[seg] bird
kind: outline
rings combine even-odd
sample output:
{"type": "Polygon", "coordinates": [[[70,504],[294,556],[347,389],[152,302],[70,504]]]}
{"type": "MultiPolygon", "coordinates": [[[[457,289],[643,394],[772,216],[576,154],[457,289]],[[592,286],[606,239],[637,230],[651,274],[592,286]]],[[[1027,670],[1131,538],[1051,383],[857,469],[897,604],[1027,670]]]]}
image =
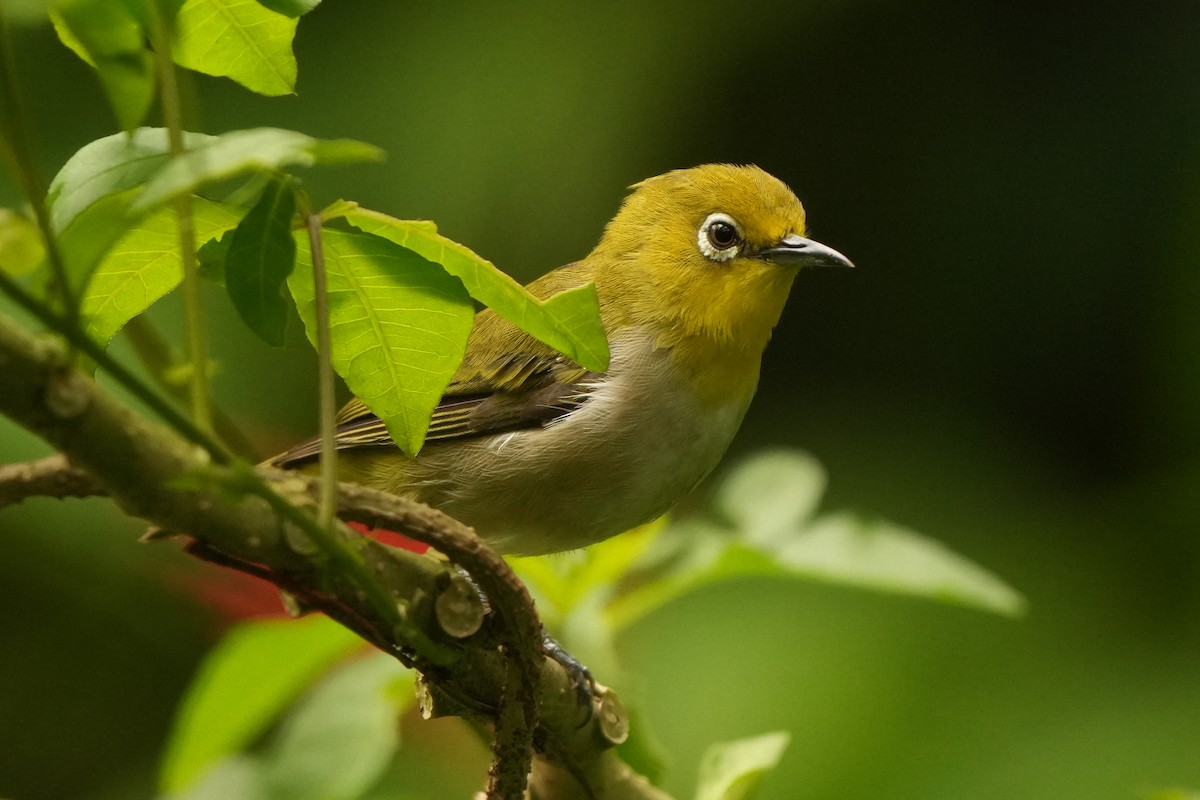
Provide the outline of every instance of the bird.
{"type": "MultiPolygon", "coordinates": [[[[392,441],[382,421],[356,398],[343,407],[336,420],[339,477],[436,507],[468,525],[499,554],[536,555],[579,549],[641,525],[666,513],[713,471],[735,436],[756,391],[763,353],[799,271],[808,267],[853,267],[840,252],[806,237],[806,213],[799,199],[784,182],[754,165],[708,164],[672,171],[636,183],[590,253],[531,282],[526,289],[539,298],[593,282],[612,359],[606,372],[589,371],[486,308],[477,313],[464,358],[432,416],[425,447],[414,458],[404,454],[392,441]]],[[[310,439],[269,460],[276,467],[313,470],[320,453],[319,439],[310,439]]]]}

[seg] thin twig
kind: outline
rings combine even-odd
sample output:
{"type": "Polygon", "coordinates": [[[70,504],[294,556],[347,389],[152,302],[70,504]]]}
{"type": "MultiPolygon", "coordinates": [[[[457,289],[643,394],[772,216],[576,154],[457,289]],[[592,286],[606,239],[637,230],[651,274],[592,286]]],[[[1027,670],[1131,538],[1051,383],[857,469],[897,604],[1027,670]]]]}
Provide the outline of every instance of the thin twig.
{"type": "MultiPolygon", "coordinates": [[[[604,738],[596,716],[581,726],[571,678],[559,663],[540,657],[540,624],[523,586],[509,584],[511,572],[468,528],[431,508],[349,484],[339,484],[340,513],[351,519],[408,521],[395,529],[415,539],[430,542],[467,567],[492,600],[495,613],[480,634],[452,643],[443,636],[432,602],[452,578],[444,564],[360,538],[352,555],[389,597],[403,598],[411,622],[458,657],[441,667],[414,651],[403,629],[393,629],[358,584],[339,569],[330,569],[330,557],[300,542],[292,523],[301,524],[304,537],[324,533],[309,514],[282,499],[269,504],[246,494],[244,476],[248,469],[214,468],[197,449],[163,426],[150,423],[77,370],[62,367],[61,350],[45,339],[34,337],[0,314],[0,412],[44,438],[93,475],[125,512],[167,530],[184,531],[229,559],[223,561],[300,591],[319,608],[418,669],[455,703],[449,713],[497,712],[512,686],[525,684],[517,664],[540,665],[537,701],[539,727],[532,779],[539,800],[670,800],[623,765],[604,738]],[[196,477],[216,472],[217,480],[196,477]]],[[[263,469],[276,493],[311,507],[320,489],[318,480],[297,474],[263,469]]],[[[511,765],[529,753],[524,736],[533,723],[518,698],[500,729],[509,733],[502,748],[511,765]]]]}
{"type": "MultiPolygon", "coordinates": [[[[175,199],[183,270],[182,295],[184,308],[187,351],[191,366],[190,396],[192,416],[199,427],[207,431],[212,430],[212,405],[208,382],[208,362],[200,280],[197,263],[191,197],[185,193],[175,199]]],[[[160,99],[172,159],[184,154],[182,104],[171,54],[171,33],[156,4],[150,3],[151,31],[159,77],[160,99]]]]}
{"type": "Polygon", "coordinates": [[[3,150],[34,213],[54,278],[54,284],[64,307],[68,324],[75,329],[79,327],[79,311],[77,302],[48,212],[45,186],[37,169],[30,145],[24,107],[15,75],[15,63],[10,46],[7,27],[2,7],[0,7],[0,92],[7,122],[5,134],[7,145],[3,150]]]}
{"type": "MultiPolygon", "coordinates": [[[[143,313],[134,317],[123,327],[121,332],[148,374],[160,388],[178,402],[186,404],[189,398],[189,388],[167,377],[179,364],[178,357],[169,344],[143,313]]],[[[255,445],[232,419],[214,401],[212,408],[214,429],[221,440],[229,445],[235,453],[252,461],[257,461],[262,457],[255,445]]]]}
{"type": "Polygon", "coordinates": [[[103,488],[89,473],[72,466],[65,456],[56,454],[38,460],[0,465],[0,509],[32,497],[79,498],[105,494],[103,488]]]}
{"type": "MultiPolygon", "coordinates": [[[[236,467],[223,483],[230,488],[247,491],[265,500],[280,516],[296,526],[329,563],[365,596],[376,612],[388,625],[390,635],[408,643],[419,651],[432,663],[447,663],[453,659],[453,654],[428,638],[421,630],[406,619],[394,599],[368,571],[360,558],[347,547],[348,541],[361,540],[343,526],[324,527],[310,514],[288,500],[250,468],[241,469],[236,467]]],[[[307,546],[301,542],[296,542],[302,551],[307,546]]]]}
{"type": "Polygon", "coordinates": [[[355,484],[340,484],[338,488],[339,515],[343,518],[393,530],[433,547],[467,571],[485,594],[495,612],[509,665],[497,717],[493,768],[489,774],[488,800],[498,800],[522,796],[533,753],[533,736],[538,724],[539,710],[537,701],[543,665],[542,628],[535,606],[526,588],[503,559],[483,543],[470,528],[454,519],[416,504],[400,503],[392,495],[355,484]]]}
{"type": "Polygon", "coordinates": [[[326,273],[321,234],[322,219],[320,214],[308,212],[305,217],[310,244],[313,270],[318,364],[318,378],[321,449],[320,467],[322,484],[317,517],[319,524],[328,529],[333,523],[336,508],[337,488],[336,409],[334,373],[331,358],[331,338],[326,273]]]}
{"type": "MultiPolygon", "coordinates": [[[[17,87],[3,14],[0,13],[0,85],[9,129],[5,151],[33,209],[63,303],[66,315],[60,316],[4,274],[0,272],[0,290],[66,340],[71,353],[77,349],[88,356],[182,435],[205,448],[216,463],[227,463],[230,458],[228,451],[208,433],[211,426],[194,424],[113,359],[81,330],[76,302],[45,202],[45,191],[30,154],[24,121],[24,114],[17,87]]],[[[152,13],[158,13],[152,3],[152,13]]],[[[194,236],[190,241],[194,248],[194,236]]]]}
{"type": "MultiPolygon", "coordinates": [[[[337,502],[339,518],[402,532],[407,537],[431,546],[467,571],[486,595],[491,605],[507,623],[507,638],[527,659],[521,670],[525,675],[538,672],[542,662],[542,628],[535,605],[526,588],[505,560],[488,547],[469,527],[455,519],[421,504],[405,501],[391,494],[357,484],[339,483],[337,502]]],[[[312,478],[271,468],[259,469],[273,480],[284,480],[288,475],[308,481],[312,478]]]]}

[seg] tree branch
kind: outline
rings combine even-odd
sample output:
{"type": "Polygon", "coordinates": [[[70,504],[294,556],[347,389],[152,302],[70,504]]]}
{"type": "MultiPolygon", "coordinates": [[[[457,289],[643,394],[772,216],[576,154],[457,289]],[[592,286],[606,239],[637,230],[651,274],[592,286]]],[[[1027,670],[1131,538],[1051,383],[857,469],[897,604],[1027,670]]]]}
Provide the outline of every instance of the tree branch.
{"type": "MultiPolygon", "coordinates": [[[[334,571],[301,530],[267,501],[246,491],[247,467],[219,465],[175,432],[136,414],[68,364],[62,349],[47,337],[35,337],[0,315],[0,412],[49,441],[63,456],[0,470],[0,498],[104,492],[127,513],[194,539],[190,553],[264,577],[296,596],[303,607],[322,611],[423,674],[423,712],[428,716],[455,714],[492,722],[498,730],[489,799],[523,799],[531,742],[536,750],[530,775],[530,797],[539,800],[609,800],[616,798],[670,800],[622,763],[610,748],[623,739],[624,718],[614,694],[599,686],[596,708],[584,724],[570,675],[555,661],[541,657],[541,626],[528,594],[505,563],[466,527],[436,510],[354,485],[338,484],[339,517],[385,526],[433,546],[467,570],[488,596],[493,611],[479,622],[460,576],[442,562],[388,547],[336,525],[335,534],[403,610],[404,627],[393,626],[345,572],[334,571]],[[407,625],[420,630],[430,647],[403,637],[407,625]]],[[[318,481],[300,474],[260,469],[273,490],[301,508],[313,508],[319,493],[318,481]]]]}
{"type": "Polygon", "coordinates": [[[38,460],[12,464],[0,465],[0,509],[20,502],[30,497],[39,496],[59,498],[96,496],[105,493],[98,482],[88,473],[73,467],[64,455],[56,454],[38,460]]]}

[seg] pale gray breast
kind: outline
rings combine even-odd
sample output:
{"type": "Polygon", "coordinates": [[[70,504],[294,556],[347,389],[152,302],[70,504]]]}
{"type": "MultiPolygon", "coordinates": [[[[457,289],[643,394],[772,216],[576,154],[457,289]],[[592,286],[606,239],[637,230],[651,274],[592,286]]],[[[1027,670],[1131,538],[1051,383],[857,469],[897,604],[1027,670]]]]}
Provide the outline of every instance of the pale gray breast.
{"type": "Polygon", "coordinates": [[[612,340],[612,365],[581,407],[541,429],[528,429],[485,437],[442,452],[423,454],[427,475],[438,475],[437,481],[423,481],[431,503],[471,525],[500,552],[534,554],[579,548],[656,518],[687,494],[719,461],[740,424],[750,397],[716,409],[704,408],[680,377],[668,351],[656,349],[649,334],[627,330],[612,340]]]}

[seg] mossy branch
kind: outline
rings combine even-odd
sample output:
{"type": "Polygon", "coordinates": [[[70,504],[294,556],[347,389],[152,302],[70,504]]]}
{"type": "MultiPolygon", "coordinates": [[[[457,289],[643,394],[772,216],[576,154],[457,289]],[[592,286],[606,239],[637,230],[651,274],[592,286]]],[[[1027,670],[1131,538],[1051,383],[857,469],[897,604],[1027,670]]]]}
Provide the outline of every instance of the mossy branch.
{"type": "MultiPolygon", "coordinates": [[[[36,337],[0,314],[0,412],[48,441],[62,456],[0,469],[0,499],[18,500],[31,495],[64,496],[105,493],[125,512],[165,531],[189,537],[192,554],[266,578],[295,595],[303,607],[324,612],[421,673],[425,682],[423,710],[426,716],[453,714],[493,723],[498,735],[488,800],[520,800],[528,772],[528,797],[540,800],[670,799],[622,763],[611,748],[622,736],[620,704],[612,693],[600,686],[591,715],[577,706],[572,680],[557,662],[542,657],[540,623],[525,589],[502,561],[467,527],[433,509],[355,485],[338,484],[338,517],[383,525],[437,548],[468,572],[488,595],[493,610],[474,625],[460,576],[447,564],[388,547],[336,525],[336,533],[376,582],[404,608],[405,626],[392,625],[362,588],[337,569],[278,506],[245,489],[248,466],[216,464],[206,452],[168,428],[139,416],[70,364],[61,345],[50,337],[36,337]],[[403,636],[409,625],[420,631],[422,642],[403,636]]],[[[262,469],[252,474],[306,515],[320,496],[319,481],[293,473],[262,469]]]]}

